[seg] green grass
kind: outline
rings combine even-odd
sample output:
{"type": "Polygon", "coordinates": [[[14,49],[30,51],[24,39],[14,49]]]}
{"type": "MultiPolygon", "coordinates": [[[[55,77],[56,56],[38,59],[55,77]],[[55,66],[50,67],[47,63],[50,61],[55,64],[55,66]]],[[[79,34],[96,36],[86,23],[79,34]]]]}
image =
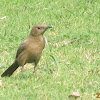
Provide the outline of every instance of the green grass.
{"type": "Polygon", "coordinates": [[[49,30],[44,34],[48,41],[48,46],[46,46],[43,53],[40,61],[38,65],[38,72],[37,70],[38,78],[38,83],[34,74],[32,73],[34,65],[27,64],[25,67],[25,70],[23,79],[21,79],[20,67],[11,77],[1,78],[3,85],[0,89],[0,99],[3,100],[71,100],[67,97],[73,92],[77,91],[81,94],[78,100],[96,100],[96,94],[100,92],[100,1],[98,0],[35,0],[37,1],[31,0],[0,0],[0,18],[7,15],[7,19],[0,20],[0,75],[13,63],[17,49],[20,43],[28,36],[33,25],[40,23],[45,23],[43,24],[51,25],[53,28],[49,30]],[[70,40],[77,40],[71,44],[70,40]],[[64,41],[68,44],[64,44],[63,42],[64,41]],[[53,46],[57,44],[59,46],[53,46]],[[90,81],[93,84],[89,84],[90,81]]]}

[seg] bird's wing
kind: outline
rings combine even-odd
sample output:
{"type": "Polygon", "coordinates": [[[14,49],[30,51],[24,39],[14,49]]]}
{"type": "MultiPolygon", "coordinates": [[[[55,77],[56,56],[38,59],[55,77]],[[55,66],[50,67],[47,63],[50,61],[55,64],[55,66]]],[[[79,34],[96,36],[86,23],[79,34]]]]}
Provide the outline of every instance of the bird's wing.
{"type": "Polygon", "coordinates": [[[20,45],[20,46],[17,51],[16,55],[16,59],[19,55],[20,54],[25,50],[26,46],[26,44],[24,40],[20,45]]]}

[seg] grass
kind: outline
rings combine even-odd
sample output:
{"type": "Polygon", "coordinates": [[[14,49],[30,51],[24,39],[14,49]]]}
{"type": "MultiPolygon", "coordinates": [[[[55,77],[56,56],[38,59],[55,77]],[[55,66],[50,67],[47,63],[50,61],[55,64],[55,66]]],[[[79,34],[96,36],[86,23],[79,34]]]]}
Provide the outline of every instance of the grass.
{"type": "Polygon", "coordinates": [[[53,26],[53,28],[45,33],[45,37],[47,38],[48,42],[48,46],[46,46],[43,53],[40,61],[38,65],[38,69],[37,73],[39,78],[37,83],[34,73],[32,73],[33,69],[33,64],[28,64],[25,66],[25,70],[23,79],[21,79],[20,74],[20,68],[10,77],[4,78],[0,78],[2,80],[3,86],[0,87],[0,99],[3,100],[71,100],[67,97],[73,92],[77,91],[81,94],[78,100],[96,100],[97,93],[100,93],[100,36],[100,1],[98,0],[46,0],[35,0],[37,1],[29,0],[0,0],[0,18],[7,15],[7,19],[0,20],[0,75],[13,63],[17,49],[19,45],[29,34],[31,29],[34,24],[43,23],[53,26]],[[91,84],[88,83],[91,82],[91,84]]]}

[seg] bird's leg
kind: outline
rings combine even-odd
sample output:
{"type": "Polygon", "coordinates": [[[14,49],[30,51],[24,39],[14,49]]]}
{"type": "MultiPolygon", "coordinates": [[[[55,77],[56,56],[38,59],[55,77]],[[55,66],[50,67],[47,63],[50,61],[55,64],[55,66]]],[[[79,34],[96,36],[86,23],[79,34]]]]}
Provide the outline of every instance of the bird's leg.
{"type": "Polygon", "coordinates": [[[37,72],[36,74],[37,67],[36,69],[37,64],[35,64],[33,73],[35,73],[37,79],[37,72]]]}
{"type": "Polygon", "coordinates": [[[23,76],[24,66],[22,66],[21,71],[21,75],[23,79],[23,76]]]}
{"type": "Polygon", "coordinates": [[[34,72],[35,72],[36,80],[37,83],[38,81],[38,79],[36,71],[37,71],[37,64],[35,64],[34,69],[33,73],[34,72]]]}

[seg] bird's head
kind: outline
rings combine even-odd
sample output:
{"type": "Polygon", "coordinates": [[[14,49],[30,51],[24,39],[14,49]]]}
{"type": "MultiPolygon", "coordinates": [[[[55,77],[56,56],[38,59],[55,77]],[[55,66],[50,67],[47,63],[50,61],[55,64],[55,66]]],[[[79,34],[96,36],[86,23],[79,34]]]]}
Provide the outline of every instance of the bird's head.
{"type": "Polygon", "coordinates": [[[49,28],[53,28],[50,26],[48,26],[44,24],[36,24],[38,25],[34,25],[31,31],[30,35],[35,36],[43,35],[45,31],[49,28]]]}

